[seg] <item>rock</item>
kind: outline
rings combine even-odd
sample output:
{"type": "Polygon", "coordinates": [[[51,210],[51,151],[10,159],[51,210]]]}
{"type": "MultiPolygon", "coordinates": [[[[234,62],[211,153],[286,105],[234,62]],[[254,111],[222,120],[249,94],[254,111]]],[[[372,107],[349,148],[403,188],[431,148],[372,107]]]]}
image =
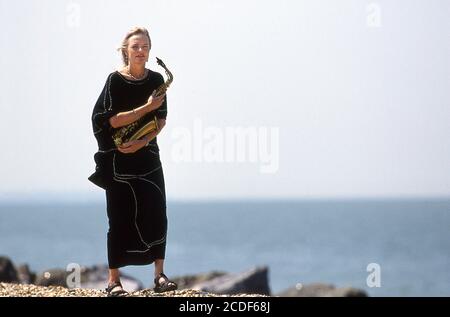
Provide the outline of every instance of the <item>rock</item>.
{"type": "Polygon", "coordinates": [[[58,286],[67,287],[66,281],[67,275],[71,272],[66,272],[65,270],[54,268],[56,269],[50,269],[43,272],[38,273],[34,282],[35,285],[42,286],[58,286]]]}
{"type": "MultiPolygon", "coordinates": [[[[108,280],[109,269],[107,265],[96,265],[82,270],[81,284],[81,288],[103,290],[106,288],[108,280]]],[[[138,280],[121,272],[120,277],[123,288],[130,292],[137,291],[144,289],[144,285],[138,280]]]]}
{"type": "Polygon", "coordinates": [[[178,277],[171,278],[171,280],[178,284],[178,289],[188,289],[192,288],[192,286],[211,280],[217,277],[222,276],[227,274],[226,272],[216,271],[212,271],[207,273],[202,273],[190,275],[185,275],[178,277]]]}
{"type": "Polygon", "coordinates": [[[270,295],[270,289],[268,281],[268,267],[264,266],[265,267],[258,267],[239,273],[232,273],[219,276],[203,282],[199,282],[192,286],[192,289],[219,294],[227,294],[254,293],[266,295],[270,295]]]}
{"type": "Polygon", "coordinates": [[[36,279],[36,274],[32,272],[27,264],[23,264],[17,267],[17,269],[18,279],[21,284],[29,284],[34,283],[35,277],[36,279]]]}
{"type": "MultiPolygon", "coordinates": [[[[108,282],[108,265],[97,265],[90,267],[81,267],[80,284],[80,288],[87,289],[105,290],[108,282]]],[[[73,271],[66,272],[65,270],[59,269],[52,269],[39,273],[37,276],[34,284],[41,286],[57,286],[68,287],[67,281],[71,282],[75,282],[73,271]]],[[[144,288],[143,284],[136,279],[121,272],[121,282],[124,288],[131,292],[141,290],[144,288]]]]}
{"type": "Polygon", "coordinates": [[[0,256],[0,282],[3,282],[14,283],[19,281],[16,269],[13,263],[9,258],[4,256],[0,256]]]}
{"type": "Polygon", "coordinates": [[[277,296],[284,297],[367,297],[367,293],[363,290],[353,288],[349,287],[337,288],[333,285],[329,284],[317,283],[306,285],[301,285],[289,288],[275,295],[277,296]]]}
{"type": "Polygon", "coordinates": [[[368,297],[368,294],[363,290],[350,287],[344,287],[335,289],[332,295],[334,297],[368,297]]]}

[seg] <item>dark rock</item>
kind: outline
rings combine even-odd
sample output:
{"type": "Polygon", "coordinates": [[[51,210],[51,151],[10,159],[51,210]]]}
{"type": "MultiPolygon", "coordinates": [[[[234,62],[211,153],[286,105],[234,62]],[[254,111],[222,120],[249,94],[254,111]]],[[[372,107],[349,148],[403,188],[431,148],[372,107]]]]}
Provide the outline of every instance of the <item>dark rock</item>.
{"type": "Polygon", "coordinates": [[[349,287],[337,288],[333,285],[330,284],[315,283],[307,285],[300,285],[289,288],[275,295],[277,296],[284,297],[368,297],[367,293],[363,290],[353,288],[349,287]]]}
{"type": "Polygon", "coordinates": [[[20,283],[23,284],[29,284],[34,283],[35,277],[36,279],[36,274],[32,272],[27,264],[23,264],[19,266],[18,265],[17,270],[18,278],[20,283]]]}
{"type": "Polygon", "coordinates": [[[171,280],[178,284],[178,289],[191,289],[194,285],[208,281],[220,276],[226,275],[228,273],[224,272],[216,271],[212,271],[207,273],[202,273],[190,275],[185,275],[177,277],[171,278],[171,280]]]}
{"type": "Polygon", "coordinates": [[[268,279],[268,267],[258,267],[239,273],[232,273],[219,276],[203,282],[199,282],[190,287],[195,290],[199,290],[212,293],[221,294],[233,294],[248,293],[270,295],[270,289],[268,279]]]}
{"type": "MultiPolygon", "coordinates": [[[[101,290],[105,289],[108,281],[109,269],[107,265],[98,265],[83,269],[82,271],[81,280],[81,288],[85,288],[101,290]]],[[[121,272],[120,275],[121,282],[124,289],[130,292],[137,291],[144,289],[144,285],[138,280],[132,277],[121,272]]]]}
{"type": "Polygon", "coordinates": [[[19,282],[19,281],[16,269],[13,263],[9,258],[4,256],[0,256],[0,282],[16,283],[19,282]]]}
{"type": "Polygon", "coordinates": [[[34,282],[35,285],[42,286],[51,286],[49,285],[67,287],[66,281],[67,275],[71,272],[66,272],[65,270],[54,268],[56,269],[50,269],[43,272],[38,273],[34,282]]]}
{"type": "MultiPolygon", "coordinates": [[[[90,267],[81,267],[80,278],[80,288],[103,290],[107,287],[109,270],[107,265],[97,265],[90,267]]],[[[35,284],[42,286],[51,286],[49,285],[68,287],[67,281],[71,282],[75,282],[74,278],[73,271],[67,271],[60,269],[52,269],[39,273],[36,278],[35,284]]],[[[121,272],[120,276],[123,287],[128,291],[136,291],[141,290],[144,288],[142,283],[136,279],[121,272]]]]}

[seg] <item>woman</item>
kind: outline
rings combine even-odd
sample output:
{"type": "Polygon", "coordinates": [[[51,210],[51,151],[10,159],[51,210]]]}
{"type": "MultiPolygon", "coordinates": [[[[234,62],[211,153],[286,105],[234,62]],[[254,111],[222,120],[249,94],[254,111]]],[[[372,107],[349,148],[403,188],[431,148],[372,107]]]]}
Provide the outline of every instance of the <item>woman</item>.
{"type": "Polygon", "coordinates": [[[128,265],[143,265],[155,263],[154,278],[156,293],[177,289],[177,285],[168,279],[163,270],[165,254],[167,226],[165,189],[164,178],[156,136],[161,132],[165,125],[167,113],[167,100],[165,95],[157,96],[153,92],[165,81],[161,74],[145,68],[151,46],[151,42],[148,31],[144,28],[134,28],[126,34],[120,49],[124,65],[121,69],[110,74],[93,110],[92,123],[99,150],[94,156],[97,171],[88,178],[91,182],[105,189],[109,227],[107,238],[109,273],[109,281],[106,290],[109,296],[121,296],[127,293],[121,286],[119,268],[128,265]],[[133,122],[152,111],[157,116],[159,129],[138,140],[127,142],[116,148],[111,135],[116,129],[133,122]]]}

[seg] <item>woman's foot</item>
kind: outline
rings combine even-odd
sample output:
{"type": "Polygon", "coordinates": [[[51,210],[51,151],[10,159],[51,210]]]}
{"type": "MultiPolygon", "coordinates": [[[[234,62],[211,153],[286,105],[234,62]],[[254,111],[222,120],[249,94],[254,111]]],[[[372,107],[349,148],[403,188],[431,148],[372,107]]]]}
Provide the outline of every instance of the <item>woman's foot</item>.
{"type": "Polygon", "coordinates": [[[108,297],[122,297],[128,295],[128,292],[125,291],[122,286],[120,281],[116,281],[118,282],[113,282],[108,284],[107,288],[105,289],[108,297]]]}
{"type": "Polygon", "coordinates": [[[154,291],[158,293],[176,290],[178,287],[176,283],[170,280],[169,279],[164,273],[160,273],[155,277],[154,282],[155,284],[154,291]]]}

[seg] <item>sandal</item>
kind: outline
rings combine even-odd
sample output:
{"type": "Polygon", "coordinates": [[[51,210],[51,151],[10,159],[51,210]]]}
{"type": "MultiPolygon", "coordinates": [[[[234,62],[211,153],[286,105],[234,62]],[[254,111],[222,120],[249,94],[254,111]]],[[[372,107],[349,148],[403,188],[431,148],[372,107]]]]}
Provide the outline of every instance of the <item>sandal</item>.
{"type": "Polygon", "coordinates": [[[155,285],[154,290],[154,291],[158,293],[176,290],[178,287],[178,285],[174,282],[170,280],[169,279],[164,273],[160,273],[154,280],[155,285]],[[161,283],[159,283],[159,279],[162,278],[165,280],[161,283]]]}
{"type": "Polygon", "coordinates": [[[108,285],[108,287],[104,290],[107,292],[107,296],[110,297],[122,297],[128,295],[128,292],[124,290],[121,284],[121,282],[115,282],[113,283],[108,285]]]}

